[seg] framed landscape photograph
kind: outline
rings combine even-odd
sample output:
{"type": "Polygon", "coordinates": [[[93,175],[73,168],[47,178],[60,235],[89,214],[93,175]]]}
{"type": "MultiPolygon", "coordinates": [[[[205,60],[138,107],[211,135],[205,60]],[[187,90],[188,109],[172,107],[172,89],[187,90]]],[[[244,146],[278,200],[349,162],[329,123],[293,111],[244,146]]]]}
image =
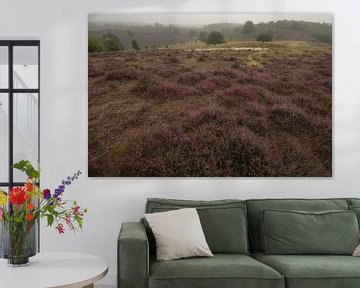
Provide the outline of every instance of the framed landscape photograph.
{"type": "Polygon", "coordinates": [[[333,17],[329,14],[212,14],[130,13],[126,14],[90,14],[88,20],[88,170],[89,177],[332,177],[332,43],[333,17]]]}

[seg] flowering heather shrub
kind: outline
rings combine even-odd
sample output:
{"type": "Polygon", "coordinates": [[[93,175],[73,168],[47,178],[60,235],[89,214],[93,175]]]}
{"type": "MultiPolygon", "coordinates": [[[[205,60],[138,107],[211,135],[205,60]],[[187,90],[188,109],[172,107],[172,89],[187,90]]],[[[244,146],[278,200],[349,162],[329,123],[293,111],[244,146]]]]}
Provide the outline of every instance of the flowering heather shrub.
{"type": "Polygon", "coordinates": [[[319,115],[311,115],[313,116],[309,116],[309,120],[313,126],[314,130],[314,132],[323,138],[327,138],[332,137],[332,123],[331,116],[324,116],[326,117],[319,115]]]}
{"type": "Polygon", "coordinates": [[[293,97],[293,103],[297,105],[297,106],[305,111],[306,111],[311,115],[316,115],[327,116],[329,111],[331,111],[331,99],[328,100],[330,101],[325,101],[325,99],[316,99],[318,98],[311,95],[309,96],[305,96],[301,94],[295,94],[293,97]]]}
{"type": "Polygon", "coordinates": [[[140,175],[153,176],[157,175],[172,176],[209,176],[213,175],[228,176],[254,176],[259,174],[263,176],[271,176],[272,170],[271,162],[266,155],[267,149],[262,140],[253,136],[250,132],[244,133],[245,129],[235,130],[229,130],[222,133],[219,125],[212,123],[208,123],[191,132],[193,136],[185,136],[185,142],[181,136],[179,142],[177,134],[179,130],[166,129],[158,128],[148,132],[138,149],[136,158],[121,164],[128,166],[124,170],[125,176],[134,171],[141,171],[140,175]],[[202,139],[207,139],[206,143],[202,139]]]}
{"type": "Polygon", "coordinates": [[[250,70],[250,72],[246,71],[240,75],[241,76],[237,79],[237,83],[249,83],[263,87],[270,87],[272,86],[273,76],[266,72],[261,72],[258,70],[250,70]]]}
{"type": "Polygon", "coordinates": [[[228,145],[227,157],[231,159],[230,166],[233,173],[237,173],[238,175],[243,177],[262,176],[271,176],[274,174],[273,165],[270,157],[271,153],[269,153],[270,147],[265,139],[257,136],[249,130],[245,128],[240,128],[228,138],[230,138],[228,145]]]}
{"type": "Polygon", "coordinates": [[[257,101],[263,98],[263,90],[261,87],[255,86],[251,84],[239,84],[227,90],[225,95],[230,96],[236,96],[236,99],[238,99],[242,101],[257,101]]]}
{"type": "Polygon", "coordinates": [[[146,93],[148,90],[150,85],[152,85],[156,82],[147,79],[145,78],[141,78],[135,85],[133,91],[141,95],[142,94],[146,93]]]}
{"type": "Polygon", "coordinates": [[[204,55],[200,55],[197,59],[198,62],[204,62],[209,58],[204,55]]]}
{"type": "Polygon", "coordinates": [[[257,118],[248,119],[251,120],[247,122],[246,121],[244,125],[250,129],[252,131],[258,135],[265,136],[266,136],[268,132],[271,128],[266,118],[264,117],[255,117],[257,118]]]}
{"type": "Polygon", "coordinates": [[[142,68],[138,63],[135,63],[129,62],[125,64],[125,67],[132,70],[143,70],[143,66],[142,68]]]}
{"type": "Polygon", "coordinates": [[[331,90],[332,88],[332,78],[328,77],[322,77],[324,78],[317,79],[316,84],[325,89],[327,89],[331,90]]]}
{"type": "Polygon", "coordinates": [[[95,77],[104,76],[105,74],[105,69],[102,67],[90,65],[88,67],[88,77],[95,77]]]}
{"type": "Polygon", "coordinates": [[[296,135],[297,134],[313,133],[313,127],[307,116],[298,108],[286,105],[281,106],[276,106],[270,109],[269,117],[273,124],[281,130],[289,132],[296,135]]]}
{"type": "Polygon", "coordinates": [[[223,108],[208,106],[198,110],[193,110],[189,111],[187,117],[184,122],[184,127],[187,129],[193,129],[199,126],[210,123],[218,125],[224,125],[222,124],[230,123],[231,120],[227,114],[229,114],[223,108]]]}
{"type": "Polygon", "coordinates": [[[269,85],[268,89],[274,93],[281,94],[290,95],[294,93],[295,91],[295,86],[293,81],[289,81],[289,79],[274,79],[273,81],[272,79],[271,85],[269,85]]]}
{"type": "Polygon", "coordinates": [[[90,90],[89,90],[88,94],[89,100],[93,99],[102,95],[104,95],[111,91],[112,89],[112,85],[98,85],[96,86],[90,90]]]}
{"type": "Polygon", "coordinates": [[[195,86],[198,90],[204,93],[208,93],[207,94],[211,93],[217,89],[218,85],[214,82],[212,78],[205,78],[205,79],[197,83],[195,86]]]}
{"type": "Polygon", "coordinates": [[[182,98],[186,96],[190,96],[195,95],[197,91],[194,88],[179,84],[173,83],[161,82],[157,82],[159,83],[154,83],[148,86],[146,92],[146,96],[157,99],[161,98],[162,99],[166,98],[169,99],[177,99],[182,98]]]}
{"type": "Polygon", "coordinates": [[[221,75],[216,75],[218,76],[211,76],[206,79],[211,82],[212,82],[219,88],[227,88],[231,86],[231,82],[225,76],[221,75]]]}
{"type": "Polygon", "coordinates": [[[223,56],[222,59],[224,61],[230,61],[232,62],[237,60],[237,57],[233,55],[229,55],[227,54],[223,56]]]}
{"type": "Polygon", "coordinates": [[[217,75],[222,75],[228,78],[235,78],[239,75],[238,74],[237,70],[230,68],[225,68],[223,69],[214,71],[214,73],[212,73],[216,76],[217,75]]]}
{"type": "Polygon", "coordinates": [[[177,68],[177,72],[180,73],[191,72],[195,70],[191,67],[182,65],[177,65],[176,68],[177,68]]]}
{"type": "Polygon", "coordinates": [[[167,65],[165,66],[160,66],[155,69],[155,73],[160,76],[164,78],[168,78],[172,76],[177,74],[177,69],[175,69],[172,67],[167,65]]]}
{"type": "Polygon", "coordinates": [[[242,67],[240,63],[238,62],[234,62],[231,66],[232,69],[241,70],[242,70],[242,67]]]}
{"type": "Polygon", "coordinates": [[[121,68],[116,70],[115,70],[108,73],[106,77],[106,80],[109,81],[117,81],[124,82],[133,80],[137,80],[139,77],[139,71],[121,68]]]}
{"type": "Polygon", "coordinates": [[[182,145],[182,144],[190,142],[191,139],[190,136],[181,129],[172,129],[168,132],[169,134],[170,141],[172,145],[182,145]]]}
{"type": "Polygon", "coordinates": [[[286,138],[282,140],[281,146],[282,150],[282,162],[283,164],[281,168],[280,173],[285,176],[293,176],[302,177],[310,175],[317,176],[326,175],[329,170],[326,171],[320,159],[313,153],[314,147],[311,145],[306,145],[297,139],[286,138]]]}
{"type": "Polygon", "coordinates": [[[166,58],[164,61],[164,63],[169,64],[176,64],[180,63],[180,60],[174,56],[173,56],[166,58]]]}
{"type": "Polygon", "coordinates": [[[287,62],[287,66],[288,66],[292,67],[297,68],[302,66],[302,59],[300,58],[296,58],[292,59],[289,59],[287,62]]]}
{"type": "Polygon", "coordinates": [[[187,85],[194,85],[200,81],[206,78],[208,76],[204,73],[200,72],[188,72],[179,76],[178,80],[178,84],[179,83],[187,85]]]}

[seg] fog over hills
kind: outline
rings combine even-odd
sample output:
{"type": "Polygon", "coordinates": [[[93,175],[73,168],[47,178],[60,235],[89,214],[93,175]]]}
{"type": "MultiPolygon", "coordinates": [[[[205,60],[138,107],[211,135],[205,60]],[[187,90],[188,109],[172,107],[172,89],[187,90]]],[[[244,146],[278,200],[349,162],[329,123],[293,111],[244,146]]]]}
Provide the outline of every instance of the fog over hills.
{"type": "Polygon", "coordinates": [[[112,20],[104,22],[98,21],[89,22],[89,34],[100,39],[105,33],[111,33],[117,36],[125,49],[131,49],[131,42],[135,39],[139,44],[141,48],[158,47],[165,47],[169,45],[194,41],[198,41],[200,33],[205,32],[217,31],[221,32],[227,41],[253,41],[261,31],[272,30],[274,41],[290,41],[294,40],[299,41],[317,41],[331,43],[332,39],[332,23],[326,23],[313,22],[289,20],[282,20],[266,22],[262,22],[255,24],[252,33],[243,33],[244,24],[229,22],[212,23],[201,26],[180,25],[155,23],[149,24],[144,24],[124,23],[112,20]]]}

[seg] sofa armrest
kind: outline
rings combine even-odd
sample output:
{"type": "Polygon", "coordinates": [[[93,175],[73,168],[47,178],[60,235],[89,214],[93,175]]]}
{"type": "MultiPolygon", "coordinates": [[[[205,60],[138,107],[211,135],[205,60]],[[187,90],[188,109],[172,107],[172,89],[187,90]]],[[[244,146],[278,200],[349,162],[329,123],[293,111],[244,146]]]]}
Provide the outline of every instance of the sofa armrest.
{"type": "Polygon", "coordinates": [[[118,280],[118,288],[146,288],[148,285],[149,263],[149,247],[148,240],[144,225],[140,223],[123,223],[119,235],[117,244],[118,260],[117,266],[118,280]]]}

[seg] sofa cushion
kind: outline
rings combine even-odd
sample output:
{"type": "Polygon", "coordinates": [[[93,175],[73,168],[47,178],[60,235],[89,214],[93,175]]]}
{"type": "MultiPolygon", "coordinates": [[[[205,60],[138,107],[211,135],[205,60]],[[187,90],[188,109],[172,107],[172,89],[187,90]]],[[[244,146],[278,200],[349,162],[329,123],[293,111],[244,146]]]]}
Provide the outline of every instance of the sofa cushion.
{"type": "Polygon", "coordinates": [[[360,228],[360,204],[359,206],[355,206],[353,205],[349,207],[350,212],[351,211],[354,211],[356,214],[357,215],[359,228],[360,228]]]}
{"type": "Polygon", "coordinates": [[[356,288],[360,287],[360,258],[351,256],[333,255],[266,255],[262,253],[256,253],[251,256],[257,260],[273,268],[285,277],[286,288],[316,288],[320,287],[333,288],[356,288]]]}
{"type": "Polygon", "coordinates": [[[262,232],[264,248],[266,254],[305,254],[352,255],[359,242],[359,236],[360,236],[357,217],[355,212],[346,210],[338,211],[310,212],[279,210],[262,210],[262,232]]]}
{"type": "Polygon", "coordinates": [[[351,206],[360,206],[360,198],[348,198],[347,201],[348,201],[348,205],[351,206]]]}
{"type": "Polygon", "coordinates": [[[347,199],[255,199],[253,200],[246,200],[246,204],[247,208],[250,240],[252,251],[262,251],[261,238],[261,228],[260,230],[261,216],[260,211],[264,209],[294,210],[305,211],[316,211],[339,210],[348,210],[347,199]]]}
{"type": "MultiPolygon", "coordinates": [[[[213,253],[231,253],[248,254],[247,220],[247,216],[245,202],[240,200],[228,200],[206,201],[178,200],[166,199],[148,199],[146,207],[146,213],[150,213],[163,212],[176,209],[185,208],[197,208],[204,234],[210,249],[213,253]]],[[[151,233],[149,233],[149,238],[152,239],[151,233]]]]}
{"type": "Polygon", "coordinates": [[[181,258],[198,257],[213,256],[206,241],[197,211],[195,208],[187,208],[159,213],[145,214],[145,217],[155,237],[157,246],[156,255],[158,261],[172,260],[181,258]]]}
{"type": "Polygon", "coordinates": [[[284,279],[277,271],[245,255],[225,254],[215,254],[214,257],[205,259],[201,258],[186,259],[162,262],[158,262],[154,260],[150,262],[149,284],[149,288],[160,288],[164,287],[179,288],[220,288],[248,287],[265,288],[284,288],[284,279]]]}

